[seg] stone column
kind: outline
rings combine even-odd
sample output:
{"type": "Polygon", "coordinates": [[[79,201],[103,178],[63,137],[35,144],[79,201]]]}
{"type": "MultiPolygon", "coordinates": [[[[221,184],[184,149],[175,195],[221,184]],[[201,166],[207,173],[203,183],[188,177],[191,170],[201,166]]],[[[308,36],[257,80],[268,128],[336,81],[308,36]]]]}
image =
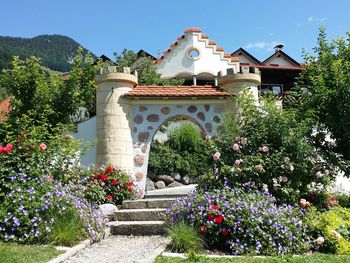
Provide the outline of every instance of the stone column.
{"type": "Polygon", "coordinates": [[[96,164],[104,162],[110,163],[118,166],[130,173],[134,172],[133,154],[132,129],[132,109],[128,99],[124,98],[123,95],[132,89],[137,83],[137,78],[133,75],[123,73],[107,72],[109,73],[97,75],[96,80],[97,85],[96,96],[96,117],[97,121],[96,125],[98,142],[97,141],[96,154],[96,164]]]}

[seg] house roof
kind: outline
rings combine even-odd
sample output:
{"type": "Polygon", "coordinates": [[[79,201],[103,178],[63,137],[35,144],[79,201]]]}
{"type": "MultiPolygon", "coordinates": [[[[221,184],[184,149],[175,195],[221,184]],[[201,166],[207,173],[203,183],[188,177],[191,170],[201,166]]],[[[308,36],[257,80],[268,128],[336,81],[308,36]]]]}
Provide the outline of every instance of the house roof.
{"type": "Polygon", "coordinates": [[[256,58],[244,49],[241,47],[235,51],[232,54],[231,52],[231,56],[239,56],[241,52],[242,53],[244,54],[256,64],[260,64],[261,62],[256,58]]]}
{"type": "Polygon", "coordinates": [[[303,69],[303,67],[301,66],[287,66],[273,65],[257,64],[250,64],[247,66],[251,67],[255,67],[261,69],[266,69],[283,70],[297,70],[299,71],[303,69]]]}
{"type": "Polygon", "coordinates": [[[10,113],[11,109],[10,108],[11,100],[12,99],[8,98],[6,99],[1,102],[0,103],[0,121],[6,120],[7,118],[6,114],[10,113]]]}
{"type": "Polygon", "coordinates": [[[128,97],[174,97],[172,98],[181,97],[203,97],[207,98],[228,97],[232,96],[231,94],[225,91],[221,88],[216,86],[208,85],[198,86],[193,85],[191,86],[137,86],[123,96],[128,97]]]}
{"type": "Polygon", "coordinates": [[[150,58],[150,59],[154,60],[157,58],[155,57],[142,49],[140,49],[137,53],[138,58],[144,56],[150,58]]]}
{"type": "Polygon", "coordinates": [[[279,55],[284,57],[288,60],[293,64],[296,66],[300,66],[300,63],[295,60],[288,55],[284,52],[281,50],[279,50],[277,51],[269,57],[263,61],[262,60],[262,64],[267,64],[268,60],[269,60],[274,57],[279,55]]]}

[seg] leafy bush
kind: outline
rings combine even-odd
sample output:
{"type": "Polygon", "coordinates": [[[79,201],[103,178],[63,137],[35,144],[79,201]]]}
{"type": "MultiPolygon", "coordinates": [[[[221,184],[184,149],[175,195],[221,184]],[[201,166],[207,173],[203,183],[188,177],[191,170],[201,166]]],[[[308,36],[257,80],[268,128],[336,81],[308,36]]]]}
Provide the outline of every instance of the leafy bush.
{"type": "Polygon", "coordinates": [[[307,138],[311,130],[307,121],[300,121],[292,111],[277,109],[273,102],[265,102],[261,109],[255,106],[250,98],[244,96],[238,99],[240,110],[233,116],[228,114],[223,128],[218,137],[213,140],[213,153],[218,151],[220,155],[216,162],[217,174],[221,180],[212,180],[214,187],[219,183],[223,184],[225,179],[231,185],[247,183],[259,189],[265,187],[282,203],[296,203],[300,197],[314,189],[324,189],[333,181],[336,174],[335,167],[331,165],[329,159],[318,148],[311,144],[307,138]]]}
{"type": "Polygon", "coordinates": [[[169,249],[174,252],[183,253],[191,251],[197,252],[203,249],[204,243],[203,237],[199,234],[198,230],[194,229],[192,226],[184,224],[185,223],[178,223],[180,224],[171,225],[168,230],[168,233],[171,239],[171,241],[169,245],[168,246],[169,249]]]}
{"type": "Polygon", "coordinates": [[[85,177],[87,179],[85,195],[86,198],[95,204],[98,204],[111,202],[117,204],[121,204],[123,200],[132,198],[136,194],[137,188],[132,181],[128,174],[116,167],[112,166],[103,167],[101,166],[92,166],[84,171],[82,177],[85,177]]]}
{"type": "Polygon", "coordinates": [[[227,186],[222,189],[218,189],[202,192],[195,191],[185,198],[180,199],[167,210],[167,221],[170,223],[177,223],[184,222],[195,226],[202,233],[210,247],[226,250],[235,255],[250,254],[258,254],[269,255],[291,253],[303,253],[307,250],[309,246],[308,242],[307,227],[302,221],[304,216],[303,210],[297,208],[289,205],[284,205],[278,206],[274,197],[266,192],[264,193],[250,189],[229,188],[227,186]]]}
{"type": "Polygon", "coordinates": [[[346,194],[342,193],[344,194],[336,194],[336,198],[337,196],[338,203],[341,207],[350,208],[350,194],[346,194]]]}
{"type": "Polygon", "coordinates": [[[310,212],[309,217],[309,223],[314,235],[315,241],[315,248],[322,252],[327,253],[346,254],[350,255],[350,209],[346,208],[339,207],[335,207],[325,212],[317,212],[314,210],[310,212]]]}
{"type": "Polygon", "coordinates": [[[149,169],[157,174],[170,174],[174,172],[177,172],[184,176],[187,175],[192,178],[195,178],[206,173],[210,167],[207,161],[210,154],[210,149],[207,142],[201,138],[199,131],[190,123],[186,123],[170,132],[168,136],[169,137],[168,141],[163,142],[153,141],[150,152],[149,163],[149,169]]]}

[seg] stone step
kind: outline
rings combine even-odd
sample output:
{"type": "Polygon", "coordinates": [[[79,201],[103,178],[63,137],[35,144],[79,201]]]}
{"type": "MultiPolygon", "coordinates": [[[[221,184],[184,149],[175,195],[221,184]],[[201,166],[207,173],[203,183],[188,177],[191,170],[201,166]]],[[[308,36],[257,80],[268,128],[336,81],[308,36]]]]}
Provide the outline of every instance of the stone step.
{"type": "Polygon", "coordinates": [[[166,209],[164,208],[150,208],[148,209],[125,209],[117,211],[114,214],[114,220],[119,221],[161,221],[165,219],[165,213],[166,209]]]}
{"type": "Polygon", "coordinates": [[[144,199],[154,199],[175,198],[180,198],[188,195],[189,192],[193,191],[196,187],[198,185],[194,184],[190,184],[192,185],[188,185],[179,187],[169,188],[159,189],[155,190],[147,191],[146,192],[144,199]]]}
{"type": "Polygon", "coordinates": [[[123,201],[122,209],[137,209],[156,208],[167,208],[171,206],[176,200],[175,198],[161,198],[157,199],[145,199],[133,200],[129,200],[123,201]]]}
{"type": "Polygon", "coordinates": [[[161,235],[166,234],[166,230],[165,226],[164,221],[125,221],[121,222],[112,222],[108,223],[108,224],[110,228],[110,233],[113,235],[161,235]]]}

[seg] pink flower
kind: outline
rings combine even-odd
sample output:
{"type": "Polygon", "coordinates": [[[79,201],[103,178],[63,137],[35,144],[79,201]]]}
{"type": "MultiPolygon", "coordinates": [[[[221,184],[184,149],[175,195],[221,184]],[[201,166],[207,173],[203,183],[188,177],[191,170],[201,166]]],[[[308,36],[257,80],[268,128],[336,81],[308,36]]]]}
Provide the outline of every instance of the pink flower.
{"type": "Polygon", "coordinates": [[[261,146],[261,151],[265,153],[269,151],[269,148],[267,146],[263,146],[262,148],[261,146]]]}
{"type": "Polygon", "coordinates": [[[39,150],[43,152],[47,150],[47,148],[46,144],[42,143],[40,144],[39,145],[39,150]]]}
{"type": "Polygon", "coordinates": [[[290,158],[286,156],[285,158],[284,156],[284,160],[283,158],[284,163],[288,163],[290,160],[290,158]]]}
{"type": "Polygon", "coordinates": [[[235,143],[232,145],[232,148],[234,151],[238,151],[240,147],[239,146],[237,143],[235,143]]]}
{"type": "Polygon", "coordinates": [[[246,145],[248,141],[247,138],[242,138],[241,140],[241,144],[244,145],[246,145]]]}
{"type": "Polygon", "coordinates": [[[309,202],[304,199],[300,199],[300,203],[299,201],[301,207],[303,208],[307,208],[307,207],[311,206],[310,202],[309,202]]]}
{"type": "Polygon", "coordinates": [[[238,159],[236,160],[235,160],[234,164],[237,166],[239,166],[241,162],[242,161],[238,159]]]}
{"type": "Polygon", "coordinates": [[[237,142],[239,142],[241,140],[240,136],[236,136],[234,140],[237,142]]]}
{"type": "Polygon", "coordinates": [[[214,161],[218,161],[220,159],[221,153],[220,152],[216,152],[213,156],[214,161]]]}

